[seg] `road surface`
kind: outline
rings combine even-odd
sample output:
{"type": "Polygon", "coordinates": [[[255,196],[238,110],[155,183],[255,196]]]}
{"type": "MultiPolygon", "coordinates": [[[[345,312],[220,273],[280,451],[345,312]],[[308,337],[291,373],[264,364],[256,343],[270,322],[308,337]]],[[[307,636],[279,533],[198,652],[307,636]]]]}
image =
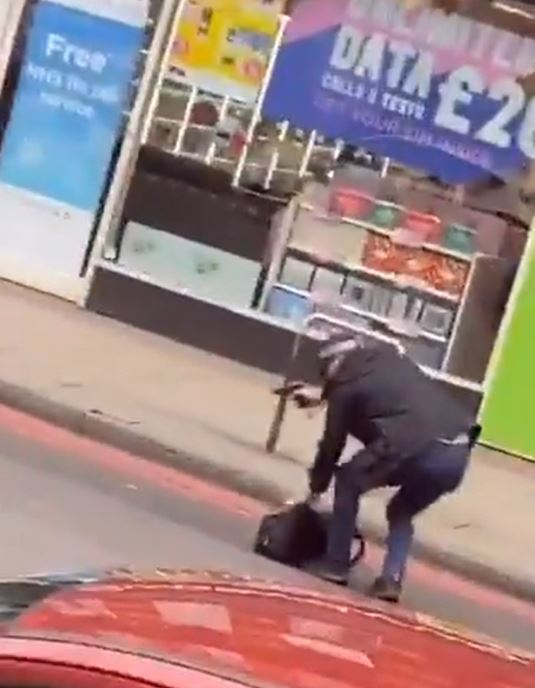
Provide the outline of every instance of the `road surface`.
{"type": "MultiPolygon", "coordinates": [[[[256,557],[249,550],[259,517],[266,509],[258,503],[165,467],[80,437],[4,407],[0,407],[0,499],[2,504],[0,527],[0,577],[34,573],[62,573],[102,567],[130,566],[146,570],[161,567],[220,570],[277,579],[309,586],[326,585],[305,574],[256,557]]],[[[475,630],[521,648],[535,650],[535,606],[415,561],[411,566],[404,604],[420,611],[475,630]]],[[[380,559],[380,551],[371,547],[367,562],[356,571],[351,586],[356,590],[365,590],[380,559]]]]}

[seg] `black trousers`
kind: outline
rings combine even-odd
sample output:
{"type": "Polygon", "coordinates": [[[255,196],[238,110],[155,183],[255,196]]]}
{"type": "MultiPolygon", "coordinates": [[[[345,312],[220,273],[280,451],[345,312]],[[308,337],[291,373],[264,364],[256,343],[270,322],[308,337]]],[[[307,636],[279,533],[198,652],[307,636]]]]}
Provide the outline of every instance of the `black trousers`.
{"type": "MultiPolygon", "coordinates": [[[[389,528],[386,553],[383,565],[382,575],[399,579],[403,577],[414,534],[413,518],[426,509],[446,494],[455,490],[461,482],[466,470],[470,449],[468,445],[443,444],[437,441],[427,451],[408,460],[386,480],[382,486],[400,486],[387,506],[387,517],[389,528]]],[[[335,494],[333,515],[330,523],[327,556],[329,565],[342,573],[349,568],[351,544],[362,495],[367,491],[362,488],[362,468],[359,464],[359,453],[338,469],[335,480],[335,494]]]]}

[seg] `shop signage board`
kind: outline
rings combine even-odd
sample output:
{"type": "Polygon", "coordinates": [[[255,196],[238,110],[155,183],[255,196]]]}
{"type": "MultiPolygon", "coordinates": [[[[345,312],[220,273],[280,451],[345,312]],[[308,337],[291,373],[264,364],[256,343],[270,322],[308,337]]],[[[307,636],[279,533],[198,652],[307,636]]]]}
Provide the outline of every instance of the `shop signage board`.
{"type": "Polygon", "coordinates": [[[455,14],[447,15],[427,4],[414,7],[392,0],[303,0],[297,5],[282,45],[264,105],[264,115],[277,120],[288,119],[296,126],[359,145],[413,167],[424,169],[450,183],[465,183],[490,172],[500,174],[520,168],[526,161],[535,159],[535,99],[527,97],[515,78],[530,73],[535,63],[535,41],[455,14]]]}
{"type": "Polygon", "coordinates": [[[486,444],[510,453],[535,461],[535,424],[532,417],[533,399],[533,391],[535,387],[535,368],[532,363],[535,346],[535,238],[530,236],[517,278],[517,282],[511,295],[510,313],[506,314],[487,378],[488,382],[484,393],[480,420],[483,427],[482,440],[486,444]]]}
{"type": "Polygon", "coordinates": [[[278,18],[284,7],[284,0],[273,0],[269,3],[256,0],[188,0],[179,22],[170,59],[170,76],[179,81],[183,81],[215,94],[232,98],[244,102],[254,102],[263,79],[278,29],[278,18]]]}
{"type": "Polygon", "coordinates": [[[0,270],[12,278],[31,283],[33,274],[40,288],[48,275],[52,281],[79,277],[115,146],[123,124],[123,116],[133,92],[132,82],[143,41],[147,14],[145,0],[40,0],[36,6],[30,25],[18,88],[0,152],[0,206],[2,210],[2,231],[0,235],[0,270]]]}

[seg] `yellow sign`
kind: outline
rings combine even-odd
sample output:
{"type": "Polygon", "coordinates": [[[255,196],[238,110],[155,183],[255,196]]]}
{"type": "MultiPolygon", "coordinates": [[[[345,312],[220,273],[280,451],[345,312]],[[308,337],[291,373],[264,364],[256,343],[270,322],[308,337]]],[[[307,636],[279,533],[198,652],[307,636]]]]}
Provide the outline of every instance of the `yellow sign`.
{"type": "Polygon", "coordinates": [[[278,18],[284,8],[285,0],[188,0],[178,25],[169,65],[172,77],[192,84],[210,92],[247,102],[254,101],[263,78],[278,28],[278,18]]]}

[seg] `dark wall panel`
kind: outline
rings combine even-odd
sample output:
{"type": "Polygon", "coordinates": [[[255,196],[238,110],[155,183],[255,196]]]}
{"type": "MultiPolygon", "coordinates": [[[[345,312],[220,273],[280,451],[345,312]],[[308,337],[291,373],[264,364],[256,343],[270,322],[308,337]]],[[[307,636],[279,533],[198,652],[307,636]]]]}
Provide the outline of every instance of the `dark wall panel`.
{"type": "MultiPolygon", "coordinates": [[[[288,358],[294,335],[289,331],[186,295],[179,294],[109,271],[98,268],[88,302],[88,309],[152,332],[166,336],[183,343],[275,373],[282,372],[288,358]]],[[[303,351],[303,363],[300,368],[301,373],[313,370],[314,348],[308,341],[303,351]]]]}
{"type": "Polygon", "coordinates": [[[261,261],[265,252],[273,214],[281,207],[281,203],[266,197],[246,193],[242,190],[231,188],[229,176],[218,170],[173,156],[157,149],[145,147],[141,152],[136,171],[129,190],[123,214],[123,226],[130,220],[250,259],[261,261]]]}

